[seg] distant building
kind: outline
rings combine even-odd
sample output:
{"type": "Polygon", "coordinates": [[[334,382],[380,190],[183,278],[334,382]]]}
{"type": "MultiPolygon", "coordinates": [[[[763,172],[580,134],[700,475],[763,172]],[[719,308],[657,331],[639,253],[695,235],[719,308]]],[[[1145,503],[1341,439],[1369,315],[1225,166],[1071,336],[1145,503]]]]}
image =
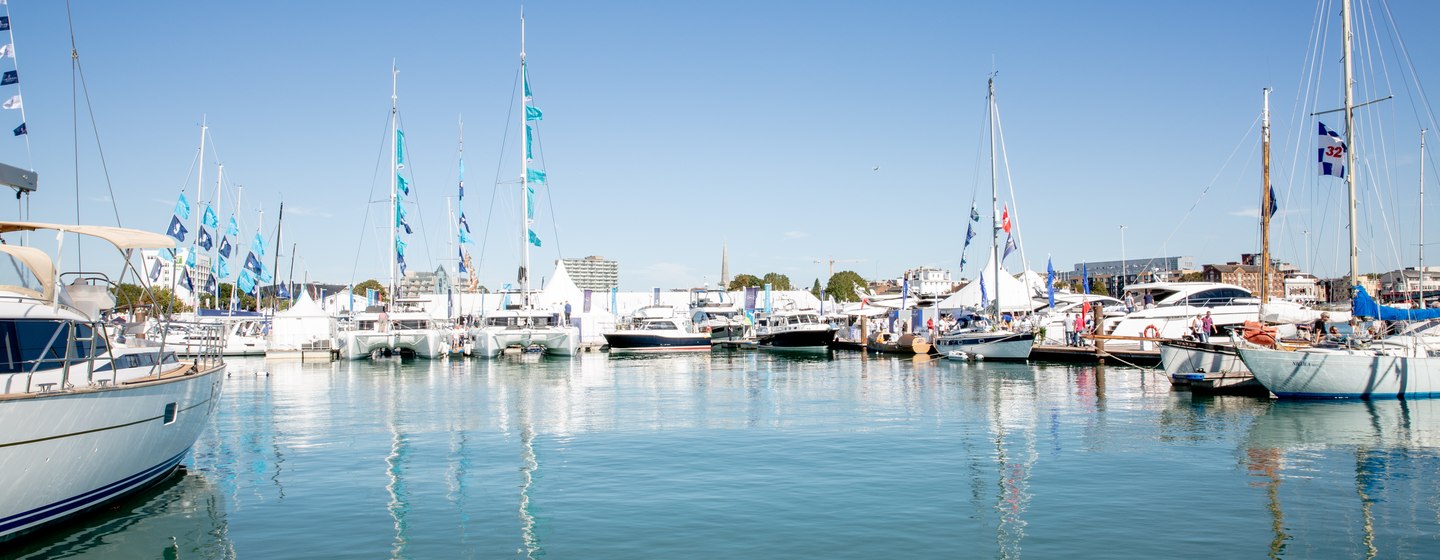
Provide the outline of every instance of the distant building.
{"type": "Polygon", "coordinates": [[[447,288],[454,293],[465,293],[468,287],[467,279],[459,278],[453,278],[443,265],[432,271],[410,271],[399,280],[399,292],[401,298],[414,298],[425,295],[433,295],[446,294],[447,288]]]}
{"type": "Polygon", "coordinates": [[[1313,304],[1326,301],[1326,291],[1322,282],[1314,276],[1306,274],[1295,274],[1284,277],[1285,292],[1284,299],[1303,304],[1313,304]]]}
{"type": "Polygon", "coordinates": [[[1378,294],[1371,292],[1386,301],[1408,301],[1414,299],[1419,292],[1424,292],[1424,297],[1428,299],[1434,299],[1440,290],[1440,267],[1430,267],[1426,266],[1423,275],[1418,267],[1409,267],[1384,273],[1379,276],[1378,281],[1379,285],[1378,294]]]}
{"type": "Polygon", "coordinates": [[[1278,272],[1272,271],[1267,278],[1268,287],[1261,287],[1261,267],[1256,265],[1246,265],[1232,262],[1218,265],[1205,265],[1202,270],[1202,276],[1205,281],[1232,284],[1246,289],[1257,296],[1263,292],[1268,293],[1271,298],[1282,298],[1285,294],[1285,277],[1278,272]]]}
{"type": "MultiPolygon", "coordinates": [[[[1350,301],[1350,290],[1348,277],[1340,277],[1321,281],[1327,291],[1327,301],[1333,303],[1345,303],[1350,301]]],[[[1378,278],[1367,275],[1361,275],[1357,282],[1366,289],[1372,296],[1380,292],[1380,282],[1378,278]]]]}
{"type": "Polygon", "coordinates": [[[579,259],[562,259],[566,271],[578,289],[582,290],[605,291],[618,287],[618,261],[608,260],[600,256],[589,256],[579,259]]]}
{"type": "Polygon", "coordinates": [[[921,300],[937,300],[942,299],[955,291],[958,287],[952,280],[949,270],[922,267],[905,271],[903,278],[904,285],[908,286],[908,296],[921,300]]]}
{"type": "Polygon", "coordinates": [[[173,290],[176,296],[190,304],[194,304],[194,295],[191,290],[186,288],[176,275],[178,270],[188,270],[194,291],[202,291],[211,275],[211,256],[198,251],[195,256],[195,264],[191,267],[185,267],[183,263],[186,259],[186,249],[175,250],[173,257],[169,248],[162,250],[141,250],[141,273],[148,286],[173,290]]]}
{"type": "Polygon", "coordinates": [[[1122,293],[1124,287],[1132,283],[1178,280],[1185,271],[1195,270],[1196,266],[1193,257],[1184,256],[1153,257],[1108,261],[1088,261],[1076,263],[1073,271],[1057,272],[1057,282],[1078,281],[1087,273],[1093,285],[1097,280],[1104,284],[1110,294],[1122,293]]]}

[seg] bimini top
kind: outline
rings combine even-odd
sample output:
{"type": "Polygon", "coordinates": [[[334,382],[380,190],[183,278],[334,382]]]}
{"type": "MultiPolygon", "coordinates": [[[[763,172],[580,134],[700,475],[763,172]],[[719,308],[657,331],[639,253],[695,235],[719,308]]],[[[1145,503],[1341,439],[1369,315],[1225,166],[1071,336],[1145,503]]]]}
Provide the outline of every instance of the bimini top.
{"type": "MultiPolygon", "coordinates": [[[[0,233],[21,232],[48,230],[73,233],[103,239],[120,250],[174,248],[176,242],[168,236],[152,232],[107,226],[94,226],[25,222],[0,221],[0,233]]],[[[39,291],[23,286],[0,286],[0,289],[8,290],[39,297],[47,301],[53,301],[55,285],[55,267],[49,255],[36,248],[4,243],[0,248],[0,254],[9,255],[25,265],[41,287],[39,291]]]]}
{"type": "Polygon", "coordinates": [[[90,236],[106,240],[120,250],[172,248],[176,246],[174,239],[166,235],[153,232],[106,226],[75,225],[27,222],[0,221],[0,234],[19,231],[52,230],[90,236]]]}

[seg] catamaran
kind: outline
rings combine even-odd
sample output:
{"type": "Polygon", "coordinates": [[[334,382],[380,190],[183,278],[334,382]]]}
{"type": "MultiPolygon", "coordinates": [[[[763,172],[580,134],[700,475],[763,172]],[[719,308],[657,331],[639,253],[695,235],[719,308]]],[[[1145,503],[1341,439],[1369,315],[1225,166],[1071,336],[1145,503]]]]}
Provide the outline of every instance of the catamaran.
{"type": "Polygon", "coordinates": [[[529,290],[530,246],[540,244],[539,236],[531,229],[534,218],[534,186],[543,186],[546,180],[544,171],[531,167],[533,132],[531,122],[541,120],[542,112],[534,106],[528,81],[527,65],[524,47],[524,18],[522,14],[521,21],[520,69],[523,86],[521,101],[521,166],[519,198],[521,202],[520,225],[520,246],[521,260],[517,275],[520,288],[518,303],[486,314],[480,327],[469,331],[474,341],[473,354],[485,357],[495,357],[507,348],[520,348],[527,351],[540,351],[552,355],[574,355],[578,350],[580,336],[577,327],[559,322],[560,313],[535,307],[534,294],[529,290]]]}

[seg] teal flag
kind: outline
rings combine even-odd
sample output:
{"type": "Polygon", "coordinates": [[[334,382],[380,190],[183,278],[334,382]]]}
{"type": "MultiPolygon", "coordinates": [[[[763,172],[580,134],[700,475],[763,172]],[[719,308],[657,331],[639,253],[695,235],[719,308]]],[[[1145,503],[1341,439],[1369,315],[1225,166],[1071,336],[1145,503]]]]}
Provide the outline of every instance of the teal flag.
{"type": "Polygon", "coordinates": [[[202,224],[213,229],[218,229],[218,218],[209,204],[207,204],[202,217],[202,224]]]}
{"type": "Polygon", "coordinates": [[[397,238],[395,242],[395,248],[397,255],[402,256],[402,258],[405,253],[405,249],[408,245],[402,240],[397,238]]]}
{"type": "Polygon", "coordinates": [[[408,183],[404,177],[397,174],[396,181],[397,185],[397,189],[404,194],[409,194],[409,190],[408,183]]]}
{"type": "Polygon", "coordinates": [[[240,234],[240,231],[236,220],[233,215],[229,218],[229,222],[227,230],[227,234],[238,238],[240,234]]]}
{"type": "Polygon", "coordinates": [[[404,223],[407,213],[404,208],[402,204],[397,203],[396,208],[396,224],[397,226],[404,223]]]}
{"type": "Polygon", "coordinates": [[[542,111],[535,107],[526,105],[525,109],[526,111],[526,121],[538,121],[543,119],[543,115],[542,111]]]}
{"type": "Polygon", "coordinates": [[[524,95],[525,99],[529,100],[532,96],[531,90],[530,86],[528,82],[528,70],[522,61],[522,71],[524,91],[524,95]]]}
{"type": "Polygon", "coordinates": [[[546,183],[546,172],[538,169],[529,169],[527,173],[527,181],[530,183],[546,183]]]}
{"type": "Polygon", "coordinates": [[[250,270],[246,269],[241,269],[236,286],[241,291],[250,295],[255,295],[256,282],[254,277],[250,270]]]}
{"type": "Polygon", "coordinates": [[[471,244],[472,241],[465,230],[461,229],[459,232],[459,243],[464,244],[471,244]]]}
{"type": "Polygon", "coordinates": [[[405,162],[404,157],[404,132],[396,129],[396,164],[402,168],[405,162]]]}
{"type": "Polygon", "coordinates": [[[538,237],[533,230],[527,230],[530,243],[537,247],[541,247],[541,241],[538,237]]]}
{"type": "Polygon", "coordinates": [[[223,256],[218,257],[218,269],[217,273],[220,278],[230,278],[230,272],[228,266],[228,260],[223,256]]]}
{"type": "MultiPolygon", "coordinates": [[[[527,124],[525,127],[525,158],[528,160],[532,159],[532,142],[533,134],[531,126],[527,124]]],[[[188,206],[187,208],[187,217],[188,215],[188,206]]]]}
{"type": "Polygon", "coordinates": [[[191,215],[190,205],[183,192],[179,196],[175,209],[174,214],[182,220],[188,220],[191,215]]]}
{"type": "MultiPolygon", "coordinates": [[[[527,219],[534,220],[535,208],[534,198],[535,192],[533,188],[527,186],[527,191],[526,195],[527,201],[527,219]]],[[[532,238],[533,240],[533,233],[532,238]]]]}
{"type": "Polygon", "coordinates": [[[252,241],[252,248],[258,255],[263,256],[265,253],[265,242],[262,236],[257,231],[252,241]]]}

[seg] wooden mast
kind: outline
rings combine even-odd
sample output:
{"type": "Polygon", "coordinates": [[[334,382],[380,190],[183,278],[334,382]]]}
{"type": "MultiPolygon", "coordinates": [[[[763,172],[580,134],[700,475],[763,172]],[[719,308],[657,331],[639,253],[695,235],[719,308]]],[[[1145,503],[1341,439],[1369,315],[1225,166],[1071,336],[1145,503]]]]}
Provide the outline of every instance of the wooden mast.
{"type": "Polygon", "coordinates": [[[1262,195],[1260,208],[1262,231],[1262,244],[1260,276],[1260,309],[1263,316],[1264,306],[1269,300],[1270,248],[1270,231],[1271,209],[1274,202],[1271,197],[1270,174],[1270,129],[1269,98],[1270,88],[1263,88],[1264,106],[1262,121],[1262,195]]]}

